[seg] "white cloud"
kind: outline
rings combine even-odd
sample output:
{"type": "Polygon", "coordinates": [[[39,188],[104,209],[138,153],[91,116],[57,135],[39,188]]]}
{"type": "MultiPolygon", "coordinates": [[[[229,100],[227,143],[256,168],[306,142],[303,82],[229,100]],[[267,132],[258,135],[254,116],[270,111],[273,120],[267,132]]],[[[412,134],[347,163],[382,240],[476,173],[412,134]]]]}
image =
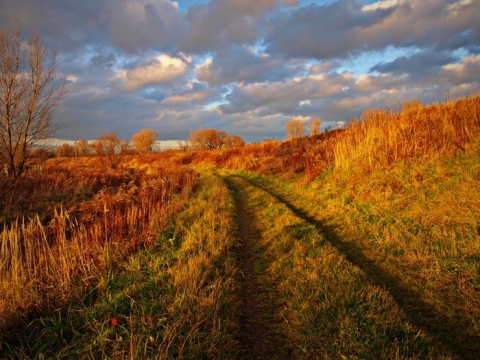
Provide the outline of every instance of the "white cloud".
{"type": "Polygon", "coordinates": [[[380,9],[387,9],[397,5],[399,2],[399,0],[383,0],[376,2],[362,7],[361,11],[374,11],[380,9]]]}
{"type": "Polygon", "coordinates": [[[169,83],[185,74],[188,70],[188,66],[189,64],[182,59],[165,54],[158,56],[148,63],[134,68],[120,71],[115,76],[116,80],[120,80],[126,90],[137,90],[144,87],[155,84],[169,83]]]}
{"type": "Polygon", "coordinates": [[[64,78],[68,81],[72,83],[76,83],[79,79],[79,77],[75,75],[68,75],[64,78]]]}
{"type": "Polygon", "coordinates": [[[199,91],[199,92],[190,93],[181,95],[173,95],[167,98],[163,101],[163,103],[168,104],[175,104],[193,102],[198,102],[203,101],[207,98],[209,94],[207,92],[203,91],[199,91]]]}

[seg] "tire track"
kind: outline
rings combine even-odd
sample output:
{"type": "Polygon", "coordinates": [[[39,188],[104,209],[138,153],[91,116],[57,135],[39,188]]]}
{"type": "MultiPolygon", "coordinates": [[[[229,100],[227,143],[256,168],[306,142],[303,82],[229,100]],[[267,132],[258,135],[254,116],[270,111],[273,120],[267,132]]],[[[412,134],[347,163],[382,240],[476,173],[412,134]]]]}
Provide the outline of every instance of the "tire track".
{"type": "Polygon", "coordinates": [[[249,209],[240,185],[229,178],[223,178],[234,198],[236,210],[239,241],[236,251],[238,266],[240,273],[238,280],[240,285],[239,294],[240,306],[239,323],[240,327],[238,339],[240,351],[238,359],[288,359],[289,355],[285,345],[285,340],[276,329],[279,320],[276,316],[276,309],[274,305],[274,290],[259,280],[259,272],[264,267],[258,242],[261,237],[261,233],[252,223],[253,215],[249,209]]]}

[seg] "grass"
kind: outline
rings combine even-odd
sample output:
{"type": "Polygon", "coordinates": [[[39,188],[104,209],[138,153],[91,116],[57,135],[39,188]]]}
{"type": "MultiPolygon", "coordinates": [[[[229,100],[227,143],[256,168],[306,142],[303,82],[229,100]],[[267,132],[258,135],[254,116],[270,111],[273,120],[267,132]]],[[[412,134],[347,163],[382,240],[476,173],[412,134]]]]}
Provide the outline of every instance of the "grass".
{"type": "MultiPolygon", "coordinates": [[[[91,200],[82,201],[68,210],[62,209],[54,210],[48,223],[43,223],[39,216],[28,219],[18,220],[3,228],[0,234],[0,311],[2,315],[0,323],[0,339],[8,341],[15,339],[18,330],[26,327],[30,321],[68,306],[68,304],[79,300],[85,291],[89,291],[96,286],[100,277],[128,255],[150,244],[154,238],[156,233],[164,229],[168,221],[179,209],[194,189],[198,176],[190,170],[176,169],[153,177],[143,177],[140,185],[132,181],[99,191],[91,200]]],[[[82,185],[82,180],[77,178],[82,185]]]]}
{"type": "MultiPolygon", "coordinates": [[[[262,270],[261,280],[277,294],[274,306],[282,320],[280,327],[290,349],[290,357],[299,359],[314,358],[352,358],[373,359],[384,358],[395,359],[418,358],[452,358],[451,354],[428,334],[411,323],[408,317],[384,288],[370,281],[368,273],[348,260],[313,223],[295,214],[287,205],[268,192],[250,184],[260,180],[240,174],[246,181],[241,178],[229,176],[255,215],[252,221],[262,231],[258,244],[261,260],[258,265],[262,270]]],[[[278,183],[272,183],[273,187],[282,185],[278,183]]]]}
{"type": "Polygon", "coordinates": [[[188,358],[232,358],[237,350],[234,339],[236,330],[234,287],[235,266],[230,251],[234,240],[231,236],[232,220],[232,202],[225,187],[217,177],[205,175],[201,180],[200,187],[194,196],[165,231],[159,234],[153,245],[132,254],[124,261],[119,261],[116,266],[101,274],[97,285],[84,295],[83,301],[74,303],[70,307],[46,317],[39,317],[29,324],[16,342],[2,344],[3,356],[15,358],[124,358],[141,359],[188,358]]]}
{"type": "Polygon", "coordinates": [[[331,234],[331,242],[352,262],[367,272],[372,282],[387,287],[410,316],[411,321],[449,343],[452,348],[466,358],[475,358],[480,330],[480,316],[478,298],[480,276],[479,267],[480,253],[479,230],[480,189],[478,178],[480,171],[480,143],[468,144],[465,152],[455,157],[430,156],[409,165],[401,162],[369,172],[334,170],[307,184],[300,178],[287,180],[271,176],[247,175],[250,181],[268,189],[291,206],[303,213],[304,217],[317,224],[324,235],[331,234]],[[418,304],[407,299],[407,294],[418,299],[418,304]]]}

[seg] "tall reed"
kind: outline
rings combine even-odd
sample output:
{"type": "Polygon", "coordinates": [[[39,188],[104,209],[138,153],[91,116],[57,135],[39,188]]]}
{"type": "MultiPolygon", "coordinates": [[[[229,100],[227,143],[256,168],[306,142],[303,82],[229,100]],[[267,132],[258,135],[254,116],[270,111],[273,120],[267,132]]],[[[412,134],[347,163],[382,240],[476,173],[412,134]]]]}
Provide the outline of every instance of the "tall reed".
{"type": "Polygon", "coordinates": [[[405,103],[400,111],[376,110],[369,110],[363,113],[361,119],[352,121],[347,129],[334,145],[335,167],[341,169],[356,167],[367,169],[389,165],[398,160],[409,160],[424,156],[431,156],[442,154],[449,156],[461,151],[465,151],[465,147],[480,133],[480,97],[477,96],[439,104],[425,105],[415,101],[405,103]]]}
{"type": "Polygon", "coordinates": [[[122,183],[117,189],[107,188],[99,192],[90,200],[84,201],[67,210],[63,208],[55,210],[51,220],[46,224],[42,222],[39,216],[15,221],[8,226],[5,225],[0,234],[0,280],[0,336],[4,335],[7,328],[18,325],[18,321],[27,320],[30,313],[46,313],[82,296],[82,292],[94,286],[99,274],[133,251],[150,244],[164,227],[173,214],[177,212],[196,186],[198,175],[190,170],[178,168],[170,171],[164,170],[155,176],[144,176],[142,182],[122,183]]]}

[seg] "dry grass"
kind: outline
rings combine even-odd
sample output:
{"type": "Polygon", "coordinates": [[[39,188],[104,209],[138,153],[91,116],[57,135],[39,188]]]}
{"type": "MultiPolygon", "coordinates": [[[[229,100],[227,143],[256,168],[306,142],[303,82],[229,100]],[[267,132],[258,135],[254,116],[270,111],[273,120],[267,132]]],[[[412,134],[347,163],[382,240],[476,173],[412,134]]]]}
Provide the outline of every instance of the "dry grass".
{"type": "Polygon", "coordinates": [[[281,320],[278,326],[290,349],[290,359],[344,358],[391,359],[448,359],[455,358],[428,334],[413,324],[404,310],[378,280],[370,278],[369,271],[351,261],[351,257],[335,246],[334,234],[320,229],[321,225],[308,217],[297,214],[275,194],[280,192],[281,183],[268,183],[264,179],[240,174],[242,178],[229,175],[230,180],[250,208],[253,217],[250,222],[260,230],[259,236],[251,241],[259,259],[255,266],[259,271],[261,284],[275,293],[272,306],[281,320]],[[269,193],[259,186],[251,186],[258,183],[271,186],[273,192],[269,193]]]}
{"type": "Polygon", "coordinates": [[[171,152],[160,155],[157,159],[164,164],[206,166],[234,169],[240,169],[268,174],[289,176],[301,174],[306,180],[311,181],[327,170],[341,170],[367,172],[399,162],[410,163],[422,157],[440,156],[445,157],[455,156],[465,151],[468,146],[480,133],[480,95],[429,105],[424,105],[416,101],[405,103],[399,111],[373,109],[364,112],[360,119],[353,119],[345,130],[337,130],[325,132],[319,135],[286,141],[267,141],[234,149],[203,151],[171,152]]]}
{"type": "Polygon", "coordinates": [[[480,181],[480,145],[478,141],[466,145],[466,152],[448,160],[441,156],[424,157],[407,165],[401,162],[367,172],[336,170],[326,173],[316,181],[306,184],[298,180],[287,180],[270,177],[266,180],[254,180],[263,184],[316,222],[324,224],[321,230],[330,235],[333,243],[355,264],[365,270],[373,282],[384,284],[411,313],[411,319],[439,334],[448,334],[448,343],[468,359],[478,350],[478,340],[480,336],[480,305],[478,295],[480,280],[479,266],[480,254],[480,181]]]}
{"type": "MultiPolygon", "coordinates": [[[[232,226],[233,205],[227,189],[220,179],[212,175],[205,175],[200,178],[197,190],[177,213],[166,229],[159,234],[149,247],[133,252],[120,262],[118,253],[110,254],[116,259],[115,266],[95,275],[98,279],[95,288],[88,292],[84,299],[47,317],[36,317],[17,340],[2,344],[5,356],[16,358],[110,358],[121,359],[234,358],[237,350],[235,340],[237,325],[235,315],[237,304],[234,296],[235,282],[235,265],[230,251],[233,245],[232,226]]],[[[151,212],[152,219],[163,220],[157,217],[151,212]]]]}
{"type": "MultiPolygon", "coordinates": [[[[121,157],[121,165],[114,171],[104,169],[96,158],[49,160],[40,177],[33,173],[14,181],[0,177],[0,207],[5,225],[0,235],[0,335],[11,340],[16,336],[15,330],[60,308],[58,318],[48,317],[53,332],[68,328],[73,338],[81,340],[71,354],[95,357],[118,355],[181,357],[217,357],[235,352],[230,331],[236,331],[231,311],[224,322],[225,306],[235,308],[231,293],[234,268],[230,261],[232,204],[228,202],[225,187],[209,178],[199,195],[178,217],[168,239],[161,240],[161,252],[129,258],[127,266],[121,260],[150,245],[187,200],[198,182],[197,174],[183,166],[241,169],[269,176],[249,179],[269,188],[278,198],[252,189],[245,194],[256,204],[259,217],[255,220],[263,232],[262,245],[269,262],[265,280],[277,285],[284,303],[285,334],[297,346],[291,349],[296,356],[317,351],[326,356],[366,357],[370,348],[381,358],[444,356],[443,350],[423,346],[430,336],[407,322],[423,315],[402,293],[414,294],[420,308],[432,310],[432,324],[421,318],[416,325],[434,335],[450,329],[451,344],[459,344],[459,355],[479,350],[460,343],[461,337],[480,338],[479,290],[480,230],[480,154],[480,96],[426,106],[415,102],[405,104],[401,111],[370,110],[345,129],[289,141],[269,141],[228,150],[163,152],[159,154],[121,157]],[[101,317],[93,310],[80,327],[94,337],[84,336],[62,316],[67,306],[76,300],[96,302],[99,295],[105,298],[101,317]],[[112,290],[113,270],[119,266],[129,271],[128,285],[118,293],[112,290]],[[140,286],[134,280],[146,276],[142,295],[160,297],[142,302],[135,297],[140,286]],[[141,256],[147,256],[154,280],[144,274],[141,256]],[[382,286],[388,288],[403,307],[399,310],[382,286]],[[123,326],[111,326],[112,314],[118,314],[123,326]],[[306,216],[293,216],[289,207],[300,209],[306,216]],[[321,342],[338,346],[330,351],[321,342]],[[153,315],[158,306],[164,315],[153,315]]],[[[60,349],[68,340],[56,334],[54,345],[60,349]]]]}
{"type": "MultiPolygon", "coordinates": [[[[23,218],[6,225],[0,235],[0,290],[1,336],[9,336],[7,329],[21,326],[31,318],[65,306],[68,302],[81,298],[84,292],[96,285],[99,276],[130,253],[150,244],[187,199],[196,185],[198,175],[190,170],[177,168],[169,171],[162,171],[153,176],[137,174],[133,171],[125,171],[115,174],[82,173],[77,169],[75,173],[63,172],[58,177],[58,202],[62,203],[62,195],[67,192],[65,203],[71,205],[68,209],[60,207],[42,221],[38,215],[29,219],[23,218]],[[91,199],[71,204],[75,196],[68,196],[72,193],[87,193],[91,199]],[[101,183],[102,190],[92,194],[99,188],[101,183]]],[[[48,189],[54,178],[53,173],[46,178],[47,186],[41,180],[23,179],[24,183],[32,182],[35,189],[48,189]]],[[[37,201],[41,196],[29,195],[37,201]]]]}

